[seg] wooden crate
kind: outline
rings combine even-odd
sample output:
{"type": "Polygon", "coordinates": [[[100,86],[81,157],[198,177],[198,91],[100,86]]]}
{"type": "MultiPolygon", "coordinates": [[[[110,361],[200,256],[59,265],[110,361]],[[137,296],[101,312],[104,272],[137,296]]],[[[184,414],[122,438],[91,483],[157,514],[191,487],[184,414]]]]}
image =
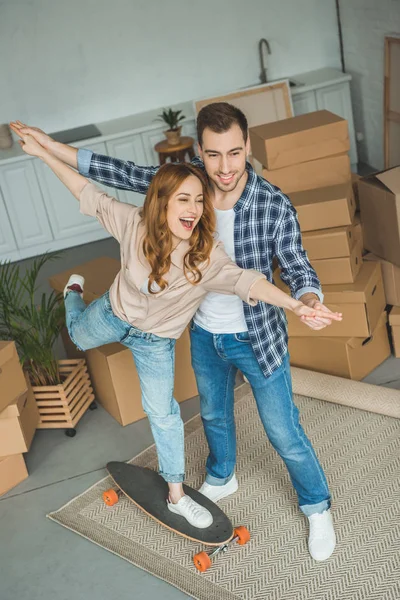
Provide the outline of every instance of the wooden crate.
{"type": "Polygon", "coordinates": [[[74,428],[94,399],[93,391],[85,360],[83,359],[68,359],[59,361],[60,374],[64,378],[62,384],[51,386],[32,386],[32,388],[38,408],[40,417],[38,428],[46,429],[49,428],[62,428],[69,429],[74,428]]]}

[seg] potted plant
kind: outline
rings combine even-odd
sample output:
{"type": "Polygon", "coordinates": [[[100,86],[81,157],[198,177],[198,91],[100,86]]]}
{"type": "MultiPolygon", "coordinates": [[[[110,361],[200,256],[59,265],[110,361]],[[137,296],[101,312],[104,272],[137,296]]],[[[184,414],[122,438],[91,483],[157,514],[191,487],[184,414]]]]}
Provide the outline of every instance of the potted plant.
{"type": "Polygon", "coordinates": [[[65,312],[62,294],[53,291],[49,294],[42,293],[39,299],[37,282],[40,271],[45,264],[60,257],[60,253],[48,253],[35,259],[30,267],[22,272],[20,266],[9,262],[0,262],[0,340],[14,340],[22,365],[29,378],[37,403],[40,415],[39,428],[66,428],[66,433],[71,436],[75,435],[75,425],[85,411],[93,402],[94,397],[87,370],[85,360],[56,360],[54,353],[54,346],[65,324],[65,312]]]}
{"type": "Polygon", "coordinates": [[[179,144],[180,140],[181,126],[178,124],[187,117],[181,114],[182,110],[174,111],[170,108],[168,109],[163,109],[163,112],[158,116],[157,120],[160,120],[164,122],[168,125],[168,130],[164,131],[168,141],[168,144],[172,146],[179,144]]]}

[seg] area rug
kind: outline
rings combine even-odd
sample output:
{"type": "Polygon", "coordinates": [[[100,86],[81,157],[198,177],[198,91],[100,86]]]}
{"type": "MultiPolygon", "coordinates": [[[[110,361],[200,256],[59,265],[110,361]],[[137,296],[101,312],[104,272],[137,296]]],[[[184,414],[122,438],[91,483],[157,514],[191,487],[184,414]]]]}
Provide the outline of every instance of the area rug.
{"type": "MultiPolygon", "coordinates": [[[[390,417],[303,396],[295,396],[295,402],[300,407],[302,424],[312,441],[329,480],[333,499],[333,511],[338,543],[333,556],[323,564],[313,561],[307,551],[307,522],[297,508],[295,495],[283,463],[266,440],[249,386],[243,385],[236,392],[236,415],[238,446],[237,476],[240,490],[233,496],[219,502],[235,525],[247,525],[252,537],[249,544],[242,546],[233,543],[227,552],[216,557],[207,573],[196,572],[191,557],[204,548],[167,530],[142,513],[125,498],[111,509],[102,502],[101,494],[112,484],[107,477],[49,517],[60,524],[171,584],[192,597],[201,600],[400,600],[400,420],[390,417]]],[[[187,423],[185,433],[187,464],[187,483],[197,488],[203,481],[207,448],[199,416],[187,423]]],[[[132,460],[133,464],[157,468],[155,448],[152,446],[132,460]]]]}

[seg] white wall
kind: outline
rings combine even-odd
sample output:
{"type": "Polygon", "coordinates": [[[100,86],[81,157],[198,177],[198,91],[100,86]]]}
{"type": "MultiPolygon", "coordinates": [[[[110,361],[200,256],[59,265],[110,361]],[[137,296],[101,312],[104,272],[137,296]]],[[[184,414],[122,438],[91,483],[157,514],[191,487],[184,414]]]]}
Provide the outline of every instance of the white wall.
{"type": "Polygon", "coordinates": [[[17,118],[51,131],[102,121],[217,93],[228,91],[258,82],[260,72],[257,45],[259,38],[266,37],[270,42],[272,53],[268,58],[268,77],[274,79],[326,66],[340,67],[340,61],[334,0],[133,0],[0,0],[0,124],[17,118]]]}
{"type": "Polygon", "coordinates": [[[361,161],[366,162],[378,169],[382,169],[384,165],[383,142],[384,73],[384,37],[395,33],[400,34],[400,0],[340,0],[340,6],[344,46],[345,68],[352,76],[352,98],[356,132],[364,134],[364,140],[359,143],[359,157],[361,161]]]}

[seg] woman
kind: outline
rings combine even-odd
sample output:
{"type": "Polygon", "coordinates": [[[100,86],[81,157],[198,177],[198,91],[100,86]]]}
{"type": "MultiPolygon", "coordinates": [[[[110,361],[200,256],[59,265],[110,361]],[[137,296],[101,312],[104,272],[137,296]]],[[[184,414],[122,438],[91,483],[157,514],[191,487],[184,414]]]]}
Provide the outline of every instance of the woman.
{"type": "MultiPolygon", "coordinates": [[[[157,450],[160,474],[167,481],[169,488],[168,508],[187,519],[194,527],[205,528],[212,523],[212,514],[183,493],[184,467],[184,437],[179,405],[173,397],[174,377],[174,346],[208,291],[239,295],[245,302],[254,303],[259,300],[291,310],[302,319],[324,316],[322,312],[308,307],[276,288],[260,272],[241,269],[226,255],[221,244],[213,239],[215,219],[205,174],[189,164],[169,164],[162,166],[153,178],[142,209],[122,203],[110,197],[68,166],[53,156],[30,135],[21,133],[16,127],[24,151],[43,160],[67,187],[79,202],[81,213],[96,217],[106,230],[120,242],[121,268],[108,292],[87,307],[82,299],[84,283],[83,276],[72,275],[64,290],[67,326],[71,338],[80,349],[84,350],[112,342],[119,342],[130,348],[133,354],[141,384],[143,408],[149,419],[157,450]]],[[[341,315],[333,312],[330,318],[340,321],[341,315]]]]}

